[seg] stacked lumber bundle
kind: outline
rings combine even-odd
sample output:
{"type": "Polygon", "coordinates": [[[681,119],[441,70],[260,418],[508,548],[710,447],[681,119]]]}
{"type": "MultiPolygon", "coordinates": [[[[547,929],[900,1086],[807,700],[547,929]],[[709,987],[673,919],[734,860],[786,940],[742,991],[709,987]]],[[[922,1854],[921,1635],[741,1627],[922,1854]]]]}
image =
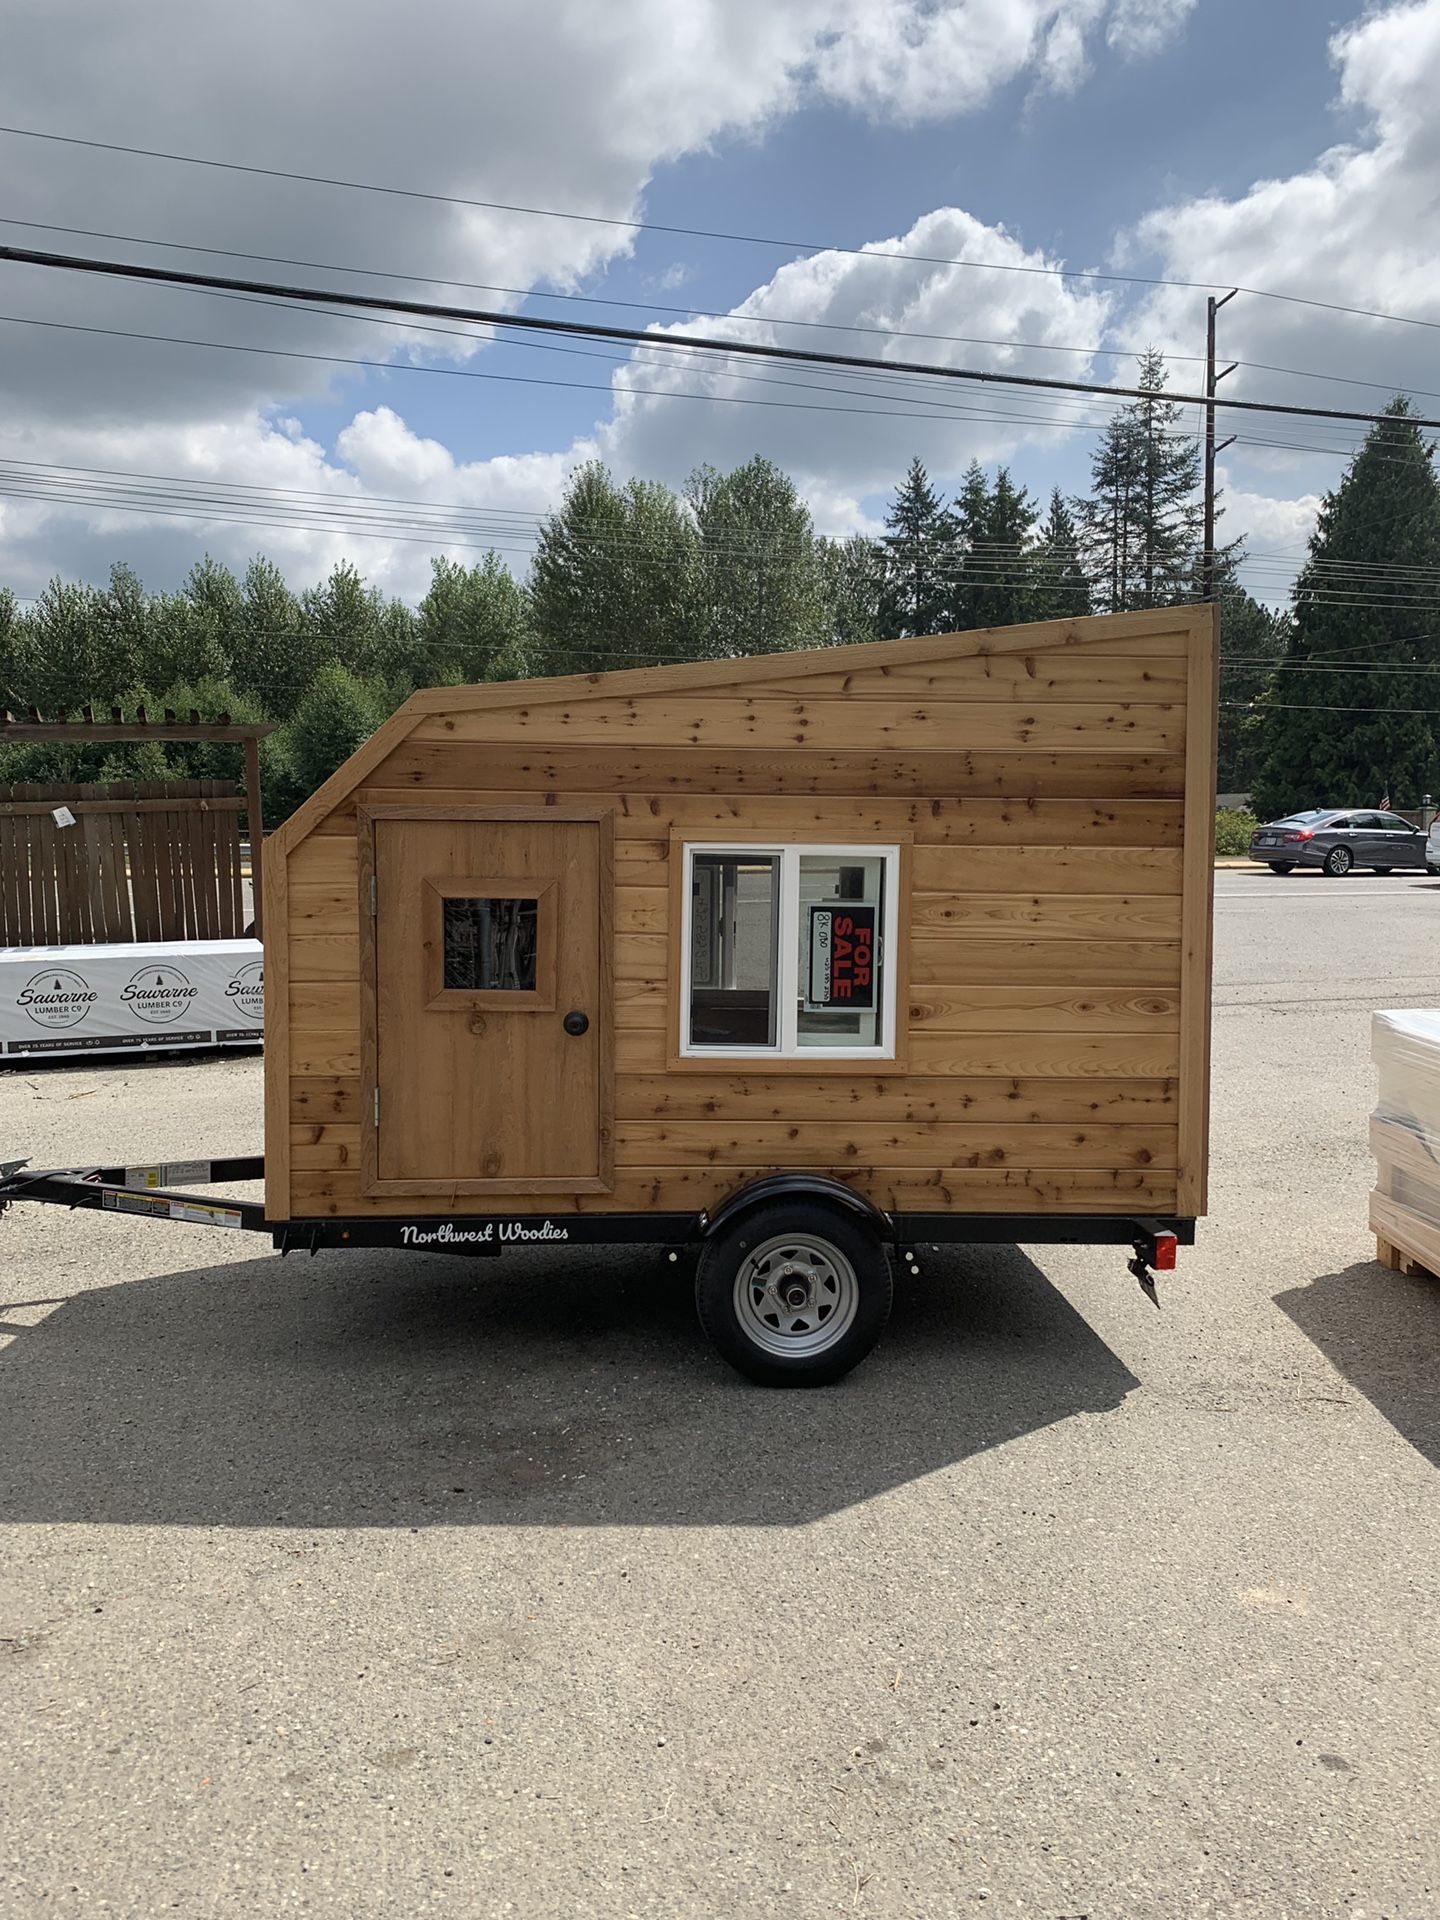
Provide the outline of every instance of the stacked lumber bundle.
{"type": "Polygon", "coordinates": [[[1377,1177],[1370,1203],[1370,1225],[1377,1237],[1377,1259],[1392,1270],[1440,1275],[1440,1010],[1377,1011],[1372,1022],[1372,1054],[1378,1070],[1378,1102],[1371,1121],[1371,1148],[1377,1162],[1377,1177]]]}

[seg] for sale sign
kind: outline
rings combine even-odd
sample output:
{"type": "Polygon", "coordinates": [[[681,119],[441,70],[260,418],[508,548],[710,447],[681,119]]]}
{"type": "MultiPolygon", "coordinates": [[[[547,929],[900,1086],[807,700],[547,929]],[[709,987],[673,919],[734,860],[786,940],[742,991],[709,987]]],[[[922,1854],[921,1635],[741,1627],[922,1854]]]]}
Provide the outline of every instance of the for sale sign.
{"type": "Polygon", "coordinates": [[[875,1007],[875,961],[877,909],[873,905],[845,902],[810,906],[805,1008],[808,1012],[847,1009],[870,1010],[875,1007]]]}

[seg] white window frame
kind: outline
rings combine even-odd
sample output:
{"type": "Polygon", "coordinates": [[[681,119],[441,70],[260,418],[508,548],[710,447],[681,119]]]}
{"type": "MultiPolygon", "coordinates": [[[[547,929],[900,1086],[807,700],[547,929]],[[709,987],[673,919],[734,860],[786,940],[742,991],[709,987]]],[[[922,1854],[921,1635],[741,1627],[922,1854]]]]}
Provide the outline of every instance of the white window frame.
{"type": "Polygon", "coordinates": [[[898,936],[902,849],[898,843],[731,840],[683,842],[679,1002],[679,1054],[683,1059],[824,1062],[835,1061],[892,1061],[897,1058],[898,936]],[[777,1010],[775,1046],[696,1046],[690,1042],[692,993],[692,910],[695,855],[779,859],[777,1010]],[[880,962],[881,977],[880,1016],[883,1041],[881,1045],[841,1047],[799,1043],[800,859],[811,856],[883,862],[880,962]]]}

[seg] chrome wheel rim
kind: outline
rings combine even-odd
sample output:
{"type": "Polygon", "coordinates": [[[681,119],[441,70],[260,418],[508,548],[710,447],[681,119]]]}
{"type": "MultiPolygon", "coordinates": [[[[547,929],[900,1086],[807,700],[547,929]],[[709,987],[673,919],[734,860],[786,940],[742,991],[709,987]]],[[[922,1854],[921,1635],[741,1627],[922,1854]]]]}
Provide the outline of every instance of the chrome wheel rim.
{"type": "Polygon", "coordinates": [[[1352,858],[1348,850],[1344,848],[1337,848],[1331,856],[1331,863],[1335,871],[1342,874],[1349,871],[1352,864],[1352,858]]]}
{"type": "Polygon", "coordinates": [[[771,1355],[802,1358],[827,1351],[841,1340],[854,1321],[859,1306],[859,1284],[851,1263],[835,1245],[807,1235],[773,1236],[750,1251],[740,1265],[734,1286],[735,1315],[750,1342],[771,1355]]]}

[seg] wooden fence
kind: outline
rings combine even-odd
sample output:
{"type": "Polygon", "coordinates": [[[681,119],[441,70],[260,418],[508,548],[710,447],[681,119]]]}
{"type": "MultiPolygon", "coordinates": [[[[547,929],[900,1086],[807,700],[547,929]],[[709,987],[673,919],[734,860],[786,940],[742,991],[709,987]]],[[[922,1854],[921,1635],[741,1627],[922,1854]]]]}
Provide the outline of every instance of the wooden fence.
{"type": "Polygon", "coordinates": [[[246,804],[231,782],[214,779],[57,785],[0,783],[0,946],[70,944],[235,937],[246,929],[238,819],[246,804]],[[58,825],[56,810],[68,809],[76,824],[58,825]]]}

